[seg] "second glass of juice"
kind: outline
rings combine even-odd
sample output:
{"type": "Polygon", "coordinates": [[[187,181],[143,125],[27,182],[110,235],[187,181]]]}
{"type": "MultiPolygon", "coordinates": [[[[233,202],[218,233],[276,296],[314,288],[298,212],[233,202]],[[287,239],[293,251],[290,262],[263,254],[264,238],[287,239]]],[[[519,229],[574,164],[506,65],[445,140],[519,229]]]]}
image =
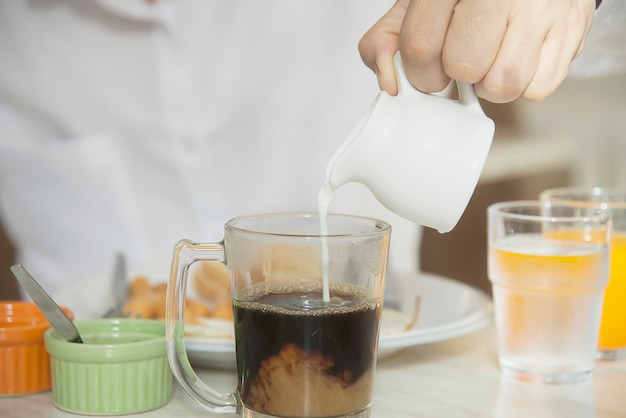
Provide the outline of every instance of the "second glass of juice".
{"type": "Polygon", "coordinates": [[[599,210],[608,210],[612,218],[613,228],[610,251],[610,268],[609,283],[606,287],[598,342],[598,358],[604,360],[615,360],[626,354],[626,190],[595,187],[568,187],[544,190],[541,194],[539,199],[554,202],[571,202],[597,208],[599,210]]]}

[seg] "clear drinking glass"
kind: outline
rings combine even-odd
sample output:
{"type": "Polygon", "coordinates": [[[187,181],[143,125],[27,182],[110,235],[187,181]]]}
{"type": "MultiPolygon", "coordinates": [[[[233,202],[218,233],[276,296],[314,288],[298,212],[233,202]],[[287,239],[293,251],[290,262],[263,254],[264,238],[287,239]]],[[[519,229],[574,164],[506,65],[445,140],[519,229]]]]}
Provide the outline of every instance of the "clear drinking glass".
{"type": "Polygon", "coordinates": [[[544,190],[540,195],[540,199],[554,202],[574,202],[607,210],[611,213],[613,230],[611,242],[610,270],[609,281],[605,292],[598,344],[598,358],[605,360],[614,360],[626,353],[626,190],[595,187],[569,187],[544,190]]]}
{"type": "Polygon", "coordinates": [[[523,381],[534,381],[556,384],[569,383],[587,380],[593,370],[604,290],[608,281],[609,251],[611,221],[606,212],[595,208],[564,203],[559,204],[537,201],[500,202],[488,207],[488,274],[492,284],[497,332],[500,368],[504,374],[523,381]]]}
{"type": "Polygon", "coordinates": [[[245,216],[231,220],[225,226],[223,242],[200,244],[182,240],[175,248],[167,294],[166,337],[170,364],[176,378],[191,397],[214,413],[236,413],[243,417],[368,417],[370,409],[391,225],[377,219],[331,214],[327,216],[328,234],[320,235],[320,217],[316,214],[288,213],[245,216]],[[184,324],[182,316],[187,276],[190,265],[198,260],[212,260],[224,262],[229,269],[234,315],[238,386],[233,393],[221,394],[201,383],[189,363],[184,344],[184,324]]]}

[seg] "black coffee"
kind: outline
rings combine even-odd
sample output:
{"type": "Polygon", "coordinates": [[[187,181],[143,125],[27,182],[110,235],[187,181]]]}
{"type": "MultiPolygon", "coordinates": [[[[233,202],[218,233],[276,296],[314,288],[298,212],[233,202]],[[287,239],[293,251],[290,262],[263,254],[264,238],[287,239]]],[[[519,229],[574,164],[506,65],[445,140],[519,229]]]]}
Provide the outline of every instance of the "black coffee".
{"type": "Polygon", "coordinates": [[[371,399],[371,387],[381,302],[368,291],[358,286],[342,284],[331,288],[331,302],[323,303],[321,290],[297,285],[269,284],[264,287],[239,296],[234,305],[240,395],[245,405],[262,413],[284,416],[330,416],[357,411],[368,406],[371,399]]]}

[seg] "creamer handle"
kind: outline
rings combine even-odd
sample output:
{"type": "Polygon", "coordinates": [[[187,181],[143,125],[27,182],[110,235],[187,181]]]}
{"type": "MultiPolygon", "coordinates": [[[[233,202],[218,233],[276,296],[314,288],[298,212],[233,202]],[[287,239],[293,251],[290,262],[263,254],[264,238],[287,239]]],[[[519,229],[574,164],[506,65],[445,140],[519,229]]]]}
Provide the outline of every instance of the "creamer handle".
{"type": "Polygon", "coordinates": [[[236,393],[222,394],[212,389],[199,379],[192,368],[187,355],[184,342],[184,329],[183,312],[189,267],[196,261],[203,260],[223,261],[224,257],[224,248],[222,243],[208,244],[199,244],[186,240],[180,240],[174,248],[169,282],[167,288],[165,319],[166,319],[166,339],[168,360],[173,373],[185,391],[191,397],[208,410],[214,413],[225,414],[233,414],[239,412],[240,406],[236,393]]]}
{"type": "Polygon", "coordinates": [[[399,51],[397,51],[394,56],[394,67],[397,81],[398,89],[398,95],[411,94],[411,92],[416,91],[415,87],[411,85],[406,75],[403,65],[401,56],[399,51]]]}
{"type": "Polygon", "coordinates": [[[475,93],[474,86],[473,84],[457,81],[457,84],[459,96],[459,103],[467,107],[480,114],[485,114],[481,106],[478,98],[475,93]]]}
{"type": "MultiPolygon", "coordinates": [[[[394,56],[394,66],[398,88],[398,95],[405,95],[414,94],[415,92],[423,94],[428,94],[420,91],[410,84],[403,67],[401,55],[398,50],[394,56]]],[[[455,82],[453,79],[442,91],[431,94],[434,95],[446,98],[452,98],[455,82]]]]}

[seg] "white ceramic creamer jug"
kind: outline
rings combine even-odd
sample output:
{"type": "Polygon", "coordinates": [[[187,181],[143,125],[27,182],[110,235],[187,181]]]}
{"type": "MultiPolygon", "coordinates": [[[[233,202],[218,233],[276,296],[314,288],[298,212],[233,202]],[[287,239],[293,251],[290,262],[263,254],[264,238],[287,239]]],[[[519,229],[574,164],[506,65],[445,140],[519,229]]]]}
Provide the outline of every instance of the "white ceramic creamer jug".
{"type": "Polygon", "coordinates": [[[385,207],[400,216],[422,225],[436,229],[442,233],[450,231],[457,223],[465,209],[476,186],[493,139],[495,124],[483,112],[472,85],[457,82],[459,99],[455,100],[441,95],[423,93],[413,87],[405,76],[400,56],[398,52],[394,59],[399,91],[397,96],[392,96],[384,91],[380,92],[365,115],[331,159],[327,167],[325,189],[331,193],[344,184],[351,182],[363,183],[385,207]]]}

